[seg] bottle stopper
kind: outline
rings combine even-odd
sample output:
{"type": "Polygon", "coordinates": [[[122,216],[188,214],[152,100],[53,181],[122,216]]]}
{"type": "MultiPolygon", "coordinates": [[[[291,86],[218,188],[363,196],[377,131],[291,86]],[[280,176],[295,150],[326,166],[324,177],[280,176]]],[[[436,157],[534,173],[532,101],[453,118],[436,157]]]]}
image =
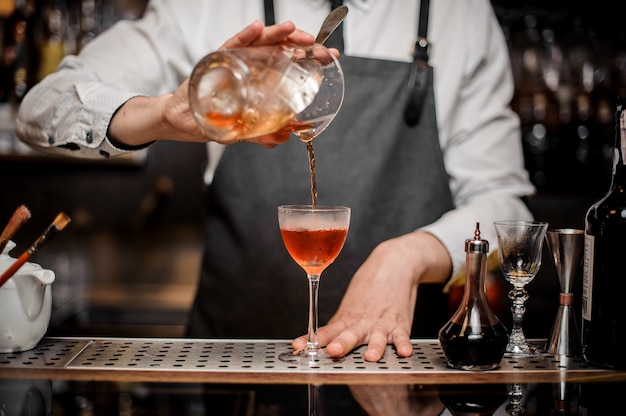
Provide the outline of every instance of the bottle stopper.
{"type": "Polygon", "coordinates": [[[470,253],[478,253],[487,254],[489,250],[489,244],[487,240],[481,240],[480,233],[479,222],[476,222],[476,228],[474,234],[474,239],[467,239],[465,243],[465,252],[470,253]]]}

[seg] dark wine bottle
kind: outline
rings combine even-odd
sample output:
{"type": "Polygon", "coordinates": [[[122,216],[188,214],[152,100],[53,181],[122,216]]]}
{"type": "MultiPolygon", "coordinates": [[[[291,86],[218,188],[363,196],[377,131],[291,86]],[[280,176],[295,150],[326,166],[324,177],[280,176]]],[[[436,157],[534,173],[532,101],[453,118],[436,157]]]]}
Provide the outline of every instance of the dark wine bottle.
{"type": "Polygon", "coordinates": [[[476,227],[474,239],[469,239],[465,241],[466,261],[466,278],[464,296],[458,309],[447,324],[443,326],[439,332],[439,340],[450,367],[466,370],[488,370],[497,368],[504,354],[508,340],[508,332],[489,306],[485,290],[485,280],[487,257],[489,245],[487,241],[480,239],[479,223],[476,227]]]}
{"type": "Polygon", "coordinates": [[[582,316],[582,333],[583,355],[589,363],[616,369],[626,369],[626,314],[624,308],[624,294],[626,294],[626,269],[624,260],[626,253],[626,157],[626,98],[619,97],[617,101],[615,138],[612,179],[609,191],[604,197],[590,207],[585,217],[585,239],[583,273],[582,316]]]}

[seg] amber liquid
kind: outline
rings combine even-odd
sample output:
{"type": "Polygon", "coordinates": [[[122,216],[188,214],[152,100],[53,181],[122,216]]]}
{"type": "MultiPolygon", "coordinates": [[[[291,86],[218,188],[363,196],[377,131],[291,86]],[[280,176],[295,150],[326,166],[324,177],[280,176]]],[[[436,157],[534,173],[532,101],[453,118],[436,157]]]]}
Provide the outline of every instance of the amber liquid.
{"type": "Polygon", "coordinates": [[[511,284],[518,285],[523,285],[527,284],[532,281],[535,275],[524,271],[514,270],[516,271],[508,272],[506,273],[505,277],[511,284]]]}
{"type": "Polygon", "coordinates": [[[292,123],[288,128],[306,144],[306,146],[309,160],[312,206],[314,210],[317,206],[318,192],[317,190],[316,175],[315,156],[312,141],[315,136],[315,128],[314,124],[308,123],[292,123]]]}
{"type": "Polygon", "coordinates": [[[296,115],[292,112],[263,111],[263,109],[250,109],[231,115],[225,115],[221,113],[205,113],[204,117],[209,123],[217,128],[228,130],[227,137],[232,138],[236,137],[241,139],[246,138],[256,137],[277,132],[282,129],[293,130],[291,127],[283,127],[296,115]]]}
{"type": "Polygon", "coordinates": [[[306,144],[309,160],[310,174],[311,188],[312,206],[314,210],[317,206],[318,193],[317,189],[316,176],[315,157],[312,142],[308,141],[306,144]]]}
{"type": "Polygon", "coordinates": [[[330,264],[335,260],[341,250],[346,239],[348,228],[331,228],[329,229],[312,230],[302,229],[281,229],[281,234],[286,248],[294,260],[309,274],[320,274],[330,264]]]}

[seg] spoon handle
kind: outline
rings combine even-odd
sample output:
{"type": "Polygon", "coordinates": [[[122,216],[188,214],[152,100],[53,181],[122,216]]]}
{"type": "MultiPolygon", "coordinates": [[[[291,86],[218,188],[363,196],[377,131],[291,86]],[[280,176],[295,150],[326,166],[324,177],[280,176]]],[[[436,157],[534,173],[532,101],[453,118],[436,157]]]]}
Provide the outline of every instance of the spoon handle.
{"type": "Polygon", "coordinates": [[[325,19],[321,27],[315,40],[315,42],[319,44],[323,44],[333,32],[342,22],[348,12],[348,7],[344,5],[335,8],[325,19]]]}

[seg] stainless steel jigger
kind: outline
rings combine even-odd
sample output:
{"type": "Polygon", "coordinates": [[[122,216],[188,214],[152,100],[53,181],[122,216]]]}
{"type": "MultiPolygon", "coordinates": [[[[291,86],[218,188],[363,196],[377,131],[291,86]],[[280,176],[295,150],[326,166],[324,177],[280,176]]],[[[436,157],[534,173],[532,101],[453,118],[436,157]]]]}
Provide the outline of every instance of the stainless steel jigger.
{"type": "Polygon", "coordinates": [[[581,269],[583,256],[584,231],[579,229],[556,229],[547,231],[546,239],[554,260],[555,268],[560,286],[559,307],[549,340],[546,346],[546,352],[555,355],[579,355],[581,351],[580,333],[573,309],[574,296],[572,292],[573,284],[581,269]]]}

